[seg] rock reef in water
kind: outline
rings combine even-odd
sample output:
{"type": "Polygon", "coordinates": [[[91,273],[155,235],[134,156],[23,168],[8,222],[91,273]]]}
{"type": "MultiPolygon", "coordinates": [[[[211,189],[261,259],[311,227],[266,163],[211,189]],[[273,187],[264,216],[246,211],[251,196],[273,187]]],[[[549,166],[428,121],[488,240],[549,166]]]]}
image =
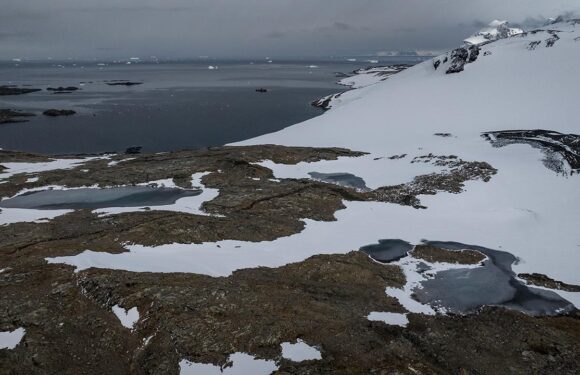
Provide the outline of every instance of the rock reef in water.
{"type": "Polygon", "coordinates": [[[144,83],[142,82],[125,81],[121,80],[116,80],[112,81],[105,81],[106,84],[110,86],[125,86],[129,87],[131,86],[140,85],[144,83]]]}
{"type": "Polygon", "coordinates": [[[62,87],[64,86],[60,86],[58,87],[49,87],[45,90],[48,91],[53,91],[54,93],[61,92],[70,92],[79,90],[79,88],[74,86],[62,87]]]}
{"type": "Polygon", "coordinates": [[[43,115],[51,117],[66,116],[70,116],[76,114],[76,112],[72,110],[62,110],[54,109],[50,109],[43,112],[43,115]]]}
{"type": "Polygon", "coordinates": [[[28,121],[27,117],[34,117],[34,114],[20,111],[8,109],[0,109],[0,124],[19,123],[28,121]]]}
{"type": "Polygon", "coordinates": [[[24,88],[13,86],[0,86],[0,96],[19,95],[31,93],[41,91],[41,89],[28,88],[24,88]]]}

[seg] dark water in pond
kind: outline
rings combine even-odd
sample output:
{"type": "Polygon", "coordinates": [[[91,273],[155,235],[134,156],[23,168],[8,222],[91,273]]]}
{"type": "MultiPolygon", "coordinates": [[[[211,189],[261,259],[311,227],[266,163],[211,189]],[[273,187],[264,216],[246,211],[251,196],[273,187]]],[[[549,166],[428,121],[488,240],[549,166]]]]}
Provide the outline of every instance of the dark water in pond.
{"type": "MultiPolygon", "coordinates": [[[[524,312],[531,315],[554,315],[574,311],[575,307],[569,302],[554,292],[528,286],[517,279],[512,267],[519,260],[508,252],[489,249],[484,247],[453,242],[425,241],[426,245],[455,251],[466,249],[475,250],[485,254],[488,258],[481,267],[453,269],[436,273],[434,277],[421,283],[423,288],[414,289],[414,298],[421,302],[437,308],[443,308],[452,313],[471,313],[483,306],[500,306],[524,312]]],[[[366,246],[360,249],[369,254],[373,259],[386,263],[405,257],[412,246],[405,241],[397,240],[381,240],[378,245],[366,246]]],[[[431,270],[424,265],[418,272],[425,272],[431,270]]]]}
{"type": "Polygon", "coordinates": [[[0,208],[50,209],[94,209],[114,207],[136,207],[169,205],[174,203],[179,199],[190,196],[195,196],[201,194],[201,190],[187,190],[175,188],[161,188],[145,186],[128,186],[122,187],[100,189],[96,188],[88,188],[64,190],[45,190],[23,194],[0,202],[0,208]]]}
{"type": "MultiPolygon", "coordinates": [[[[97,61],[90,62],[44,63],[0,63],[0,84],[27,85],[44,91],[24,95],[0,96],[0,108],[24,109],[40,115],[25,123],[0,125],[0,148],[42,153],[94,153],[110,151],[123,151],[130,146],[143,146],[143,152],[156,152],[216,146],[246,139],[275,131],[322,114],[322,110],[311,106],[310,102],[330,94],[343,91],[345,87],[336,85],[336,72],[349,72],[369,64],[365,62],[349,62],[344,59],[317,61],[276,61],[269,63],[263,61],[203,61],[126,64],[97,65],[97,61]],[[50,108],[76,110],[78,114],[68,117],[49,118],[39,114],[50,108]],[[74,86],[80,89],[69,94],[54,94],[46,88],[74,86]],[[106,80],[127,80],[144,84],[132,86],[108,86],[106,80]],[[262,93],[256,92],[256,88],[266,88],[269,92],[262,93]],[[218,66],[218,70],[208,70],[209,65],[218,66]]],[[[387,58],[380,64],[417,63],[416,60],[387,58]]]]}
{"type": "Polygon", "coordinates": [[[338,185],[348,187],[354,188],[360,190],[366,191],[370,190],[366,185],[365,181],[361,178],[352,174],[348,173],[327,173],[311,172],[307,174],[309,174],[313,179],[338,185]]]}
{"type": "Polygon", "coordinates": [[[394,239],[385,239],[383,240],[379,240],[378,244],[368,245],[360,248],[360,250],[364,252],[376,261],[384,263],[395,261],[407,256],[409,251],[413,250],[413,245],[405,241],[394,239]]]}

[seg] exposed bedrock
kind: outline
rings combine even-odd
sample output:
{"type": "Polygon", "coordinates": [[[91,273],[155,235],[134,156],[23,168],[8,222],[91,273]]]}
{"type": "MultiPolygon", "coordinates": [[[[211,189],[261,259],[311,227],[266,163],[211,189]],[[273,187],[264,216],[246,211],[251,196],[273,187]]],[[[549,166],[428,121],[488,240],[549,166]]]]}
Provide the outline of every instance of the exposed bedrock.
{"type": "Polygon", "coordinates": [[[473,63],[478,59],[481,48],[477,45],[470,45],[472,46],[458,48],[446,54],[436,58],[433,61],[433,66],[436,70],[442,65],[446,66],[446,74],[459,73],[463,71],[466,64],[473,63]]]}
{"type": "MultiPolygon", "coordinates": [[[[19,223],[0,226],[0,331],[27,329],[21,343],[13,350],[0,350],[0,372],[31,374],[60,373],[136,373],[179,374],[179,360],[225,365],[229,355],[238,351],[278,362],[279,373],[338,374],[421,372],[427,374],[468,373],[500,373],[508,367],[512,373],[526,374],[530,372],[574,374],[579,361],[580,319],[575,312],[560,317],[534,317],[503,309],[486,308],[468,316],[429,316],[409,314],[407,328],[367,320],[370,312],[407,313],[396,299],[385,294],[385,287],[401,288],[406,280],[399,266],[379,264],[360,251],[342,255],[321,255],[275,269],[261,268],[240,270],[227,277],[172,273],[160,274],[91,269],[77,273],[69,266],[46,263],[45,257],[76,255],[88,248],[97,252],[121,253],[126,242],[152,246],[161,244],[214,242],[226,239],[266,241],[301,232],[304,218],[330,222],[345,200],[382,201],[419,205],[417,194],[435,194],[440,191],[461,192],[464,181],[472,179],[488,181],[496,171],[488,163],[464,161],[455,156],[421,155],[412,160],[446,168],[443,173],[420,176],[406,184],[369,191],[308,179],[274,179],[273,171],[255,163],[265,160],[288,164],[361,156],[365,153],[336,148],[297,148],[268,145],[246,147],[226,147],[158,154],[120,155],[89,161],[72,169],[37,172],[32,182],[29,174],[15,174],[0,185],[0,197],[11,196],[25,188],[39,188],[49,185],[74,187],[131,185],[170,178],[181,188],[191,188],[191,174],[205,172],[204,187],[219,189],[219,195],[202,206],[211,216],[159,211],[147,211],[105,216],[81,209],[43,223],[19,223]],[[281,358],[280,344],[300,339],[320,349],[322,360],[294,362],[281,358]],[[124,327],[111,309],[116,305],[126,309],[138,308],[139,318],[132,330],[124,327]]],[[[0,150],[0,163],[47,161],[47,157],[0,150]]],[[[425,251],[422,256],[440,259],[451,254],[425,251]]],[[[401,242],[401,253],[411,249],[401,242]]]]}
{"type": "Polygon", "coordinates": [[[534,130],[516,130],[496,131],[483,133],[482,136],[489,141],[495,147],[503,147],[512,144],[528,144],[533,147],[541,149],[545,156],[543,162],[546,167],[559,173],[566,174],[572,174],[580,172],[580,135],[574,134],[565,134],[548,130],[536,129],[534,130]]]}

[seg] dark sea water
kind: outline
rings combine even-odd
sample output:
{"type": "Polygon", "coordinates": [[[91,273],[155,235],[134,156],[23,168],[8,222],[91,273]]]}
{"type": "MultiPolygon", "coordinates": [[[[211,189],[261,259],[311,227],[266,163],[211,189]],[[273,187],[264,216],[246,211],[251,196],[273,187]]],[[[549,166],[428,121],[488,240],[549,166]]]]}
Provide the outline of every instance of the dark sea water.
{"type": "MultiPolygon", "coordinates": [[[[21,109],[33,112],[38,115],[26,123],[0,125],[0,148],[49,154],[90,153],[122,151],[131,146],[142,146],[145,153],[216,146],[245,139],[272,132],[322,114],[321,110],[310,106],[310,101],[346,89],[336,84],[336,72],[347,73],[370,64],[363,61],[354,62],[338,59],[323,61],[276,61],[272,63],[244,61],[206,61],[118,64],[110,63],[99,66],[97,62],[35,63],[31,62],[11,63],[0,63],[0,85],[12,84],[41,88],[42,92],[13,96],[0,96],[0,108],[21,109]],[[50,108],[61,109],[72,109],[78,112],[75,116],[50,118],[40,114],[50,108]],[[45,88],[75,86],[81,89],[69,94],[54,94],[45,88]],[[106,85],[107,80],[125,80],[139,82],[144,84],[130,87],[106,85]],[[267,88],[268,93],[257,93],[255,88],[267,88]],[[216,70],[208,69],[209,65],[218,66],[216,70]]],[[[412,59],[390,59],[379,62],[384,65],[396,63],[417,63],[412,59]]]]}

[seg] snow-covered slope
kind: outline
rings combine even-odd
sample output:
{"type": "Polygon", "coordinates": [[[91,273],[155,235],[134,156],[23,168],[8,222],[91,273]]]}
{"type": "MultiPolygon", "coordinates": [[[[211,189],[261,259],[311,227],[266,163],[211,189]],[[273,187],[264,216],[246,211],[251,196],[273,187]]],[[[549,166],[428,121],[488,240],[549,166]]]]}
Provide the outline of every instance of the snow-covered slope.
{"type": "MultiPolygon", "coordinates": [[[[420,210],[388,204],[366,203],[349,203],[346,210],[338,215],[340,221],[349,222],[353,228],[350,234],[347,225],[327,224],[341,229],[335,235],[347,237],[360,230],[359,220],[365,221],[365,233],[386,238],[400,238],[415,243],[423,238],[460,241],[509,251],[522,259],[515,269],[519,272],[539,272],[567,282],[580,283],[578,268],[580,261],[580,176],[576,174],[563,175],[546,168],[541,161],[545,156],[542,151],[527,144],[517,144],[495,147],[481,134],[494,131],[524,129],[542,129],[568,134],[580,134],[578,95],[580,84],[580,26],[579,21],[569,21],[481,45],[477,58],[465,64],[464,69],[456,74],[448,74],[451,57],[425,62],[391,77],[386,81],[343,94],[332,110],[319,117],[277,132],[239,143],[237,145],[264,144],[342,147],[369,152],[369,156],[293,166],[285,166],[266,163],[281,177],[309,177],[308,172],[347,172],[363,178],[369,188],[406,182],[430,168],[436,171],[436,167],[410,162],[413,157],[432,153],[436,155],[456,155],[465,160],[486,161],[499,171],[489,182],[469,182],[463,194],[442,194],[421,198],[428,208],[420,210]],[[399,159],[388,159],[389,155],[410,155],[399,159]]],[[[325,245],[322,239],[310,245],[314,254],[325,245]]],[[[335,237],[327,245],[337,246],[335,237]]],[[[369,243],[378,238],[367,238],[369,243]]]]}

